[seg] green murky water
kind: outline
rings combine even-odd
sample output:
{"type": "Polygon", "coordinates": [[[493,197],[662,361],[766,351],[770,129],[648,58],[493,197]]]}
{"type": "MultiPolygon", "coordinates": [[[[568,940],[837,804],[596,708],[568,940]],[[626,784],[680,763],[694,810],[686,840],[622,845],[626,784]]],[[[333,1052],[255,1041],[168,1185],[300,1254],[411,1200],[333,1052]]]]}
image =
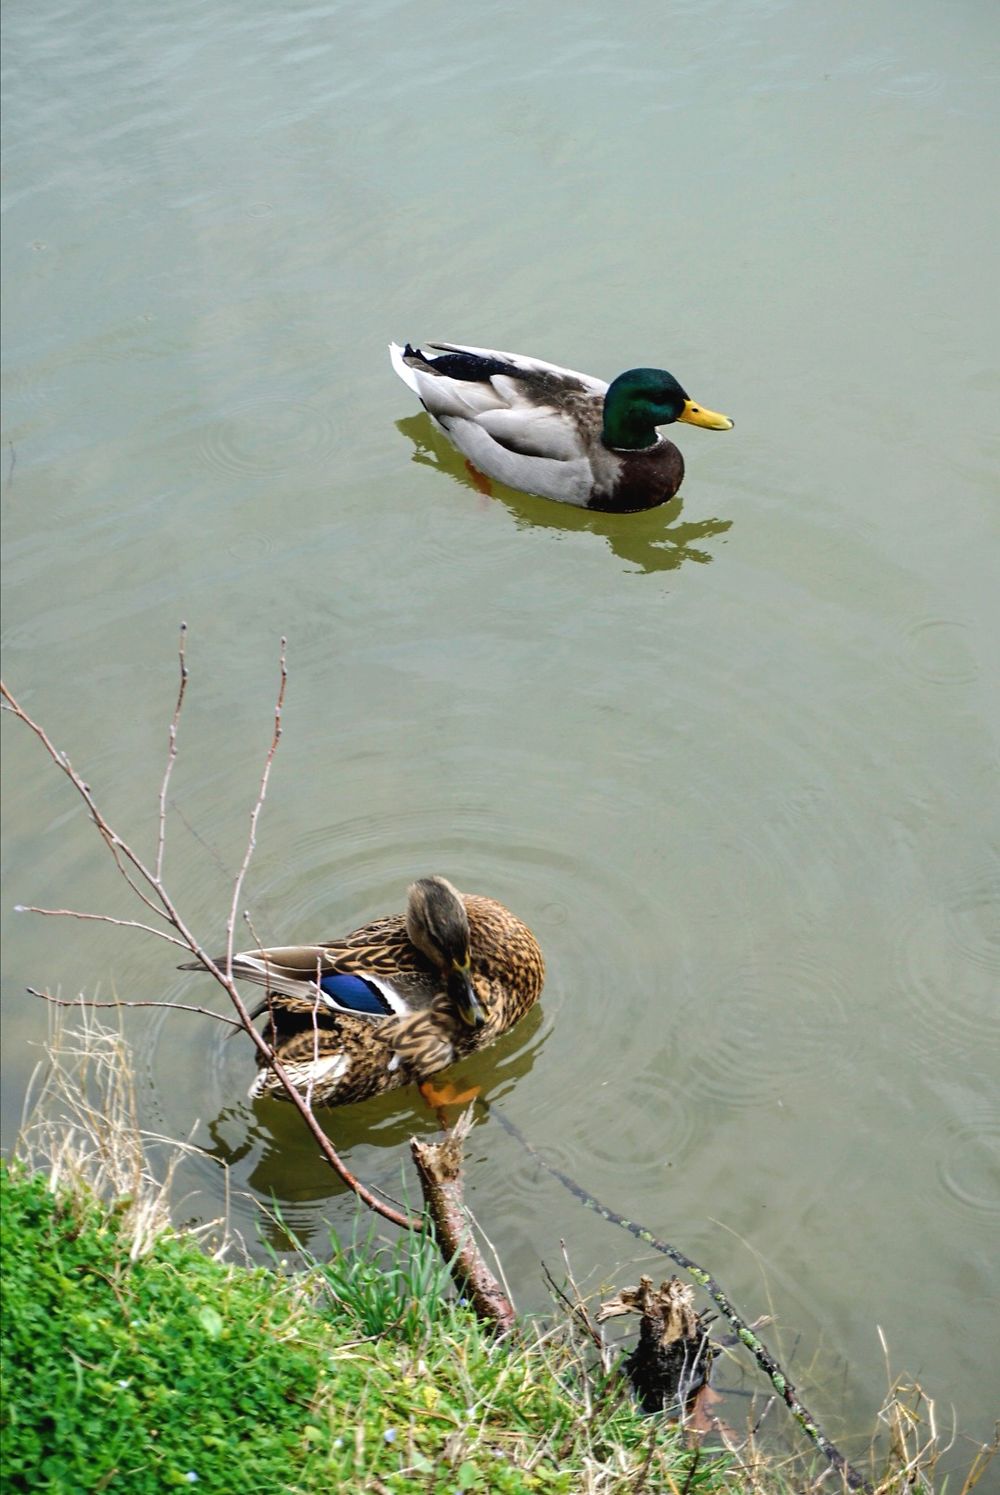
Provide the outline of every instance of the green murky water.
{"type": "MultiPolygon", "coordinates": [[[[409,878],[430,870],[505,900],[536,929],[551,972],[540,1012],[469,1072],[566,1170],[712,1268],[747,1313],[776,1312],[772,1339],[831,1431],[863,1442],[886,1383],[879,1340],[981,1439],[994,1412],[1000,1043],[996,757],[996,215],[986,187],[996,128],[995,14],[980,6],[741,3],[638,5],[252,4],[171,1],[152,10],[13,0],[6,12],[5,401],[0,492],[6,539],[5,673],[129,834],[151,849],[180,618],[189,621],[192,679],[172,792],[167,877],[208,941],[218,939],[270,728],[279,635],[289,636],[286,723],[245,900],[264,942],[331,935],[400,904],[409,878]],[[509,493],[485,499],[388,368],[386,342],[437,337],[514,348],[609,377],[632,363],[661,363],[737,426],[727,437],[682,429],[688,476],[678,501],[644,516],[589,516],[509,493]]],[[[4,1127],[10,1141],[47,1018],[23,987],[217,1002],[207,984],[173,971],[172,951],[129,932],[13,916],[15,901],[128,911],[85,818],[25,732],[6,722],[4,1127]]],[[[250,1055],[201,1018],[133,1013],[146,1122],[230,1160],[234,1221],[252,1236],[257,1215],[241,1191],[271,1197],[313,1243],[353,1215],[286,1110],[245,1103],[250,1055]]],[[[488,1120],[470,1147],[470,1195],[526,1308],[545,1302],[538,1258],[558,1265],[560,1236],[588,1286],[660,1267],[562,1193],[488,1120]]],[[[432,1126],[408,1094],[333,1115],[329,1128],[363,1177],[397,1190],[405,1137],[432,1126]]],[[[219,1172],[198,1159],[185,1166],[195,1215],[219,1211],[219,1172]]]]}

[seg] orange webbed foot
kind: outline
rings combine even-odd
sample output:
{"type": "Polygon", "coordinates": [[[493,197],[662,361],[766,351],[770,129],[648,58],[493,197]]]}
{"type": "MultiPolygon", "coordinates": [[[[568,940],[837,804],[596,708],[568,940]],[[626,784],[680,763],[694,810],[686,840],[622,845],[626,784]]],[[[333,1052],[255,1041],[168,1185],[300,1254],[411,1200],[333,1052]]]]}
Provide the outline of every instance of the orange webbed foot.
{"type": "Polygon", "coordinates": [[[467,458],[465,464],[473,485],[478,491],[486,497],[492,497],[492,490],[489,478],[477,469],[467,458]]]}
{"type": "Polygon", "coordinates": [[[463,1088],[450,1082],[443,1082],[439,1086],[428,1080],[421,1083],[418,1088],[429,1108],[436,1113],[443,1127],[448,1128],[443,1113],[446,1109],[464,1106],[475,1100],[480,1095],[481,1087],[475,1086],[463,1088]]]}

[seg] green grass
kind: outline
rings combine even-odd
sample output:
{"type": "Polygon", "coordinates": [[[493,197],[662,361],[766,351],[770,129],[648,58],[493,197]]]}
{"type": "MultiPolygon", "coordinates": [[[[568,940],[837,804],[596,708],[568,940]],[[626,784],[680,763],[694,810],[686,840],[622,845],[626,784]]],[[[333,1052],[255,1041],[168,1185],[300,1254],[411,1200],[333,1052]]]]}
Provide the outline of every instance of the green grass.
{"type": "Polygon", "coordinates": [[[331,1260],[303,1274],[228,1265],[206,1255],[190,1237],[164,1232],[135,1260],[125,1206],[109,1207],[81,1189],[52,1194],[44,1177],[2,1166],[4,1308],[2,1470],[5,1491],[120,1492],[136,1495],[180,1488],[229,1494],[342,1490],[450,1495],[456,1490],[505,1494],[676,1490],[698,1495],[747,1488],[723,1460],[703,1456],[694,1467],[675,1430],[639,1414],[619,1386],[606,1388],[565,1331],[526,1343],[497,1344],[454,1297],[432,1244],[413,1239],[377,1256],[334,1245],[331,1260]]]}

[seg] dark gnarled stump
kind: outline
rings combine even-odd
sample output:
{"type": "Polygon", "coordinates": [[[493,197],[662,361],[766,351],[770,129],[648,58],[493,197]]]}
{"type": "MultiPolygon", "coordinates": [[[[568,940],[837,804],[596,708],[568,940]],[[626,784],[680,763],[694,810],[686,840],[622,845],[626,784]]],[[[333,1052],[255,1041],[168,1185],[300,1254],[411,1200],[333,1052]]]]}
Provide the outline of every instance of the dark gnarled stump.
{"type": "Polygon", "coordinates": [[[650,1413],[665,1412],[681,1417],[692,1408],[699,1391],[706,1384],[711,1363],[712,1353],[705,1324],[693,1307],[694,1290],[674,1276],[655,1290],[651,1278],[642,1276],[638,1288],[624,1288],[617,1297],[602,1304],[598,1317],[599,1323],[611,1317],[634,1312],[641,1316],[638,1344],[625,1360],[624,1366],[643,1410],[650,1413]]]}

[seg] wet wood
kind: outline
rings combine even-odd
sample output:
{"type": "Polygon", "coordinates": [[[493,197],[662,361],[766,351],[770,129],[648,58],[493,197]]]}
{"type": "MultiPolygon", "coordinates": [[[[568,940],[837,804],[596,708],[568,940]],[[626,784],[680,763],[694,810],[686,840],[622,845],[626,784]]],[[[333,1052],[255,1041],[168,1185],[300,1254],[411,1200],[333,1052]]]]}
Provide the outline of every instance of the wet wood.
{"type": "Polygon", "coordinates": [[[474,1236],[471,1220],[464,1204],[462,1170],[464,1141],[472,1125],[471,1105],[442,1143],[426,1143],[411,1138],[411,1150],[420,1179],[426,1205],[433,1222],[439,1247],[461,1292],[469,1299],[479,1319],[501,1332],[509,1331],[517,1321],[514,1307],[498,1280],[484,1261],[474,1236]]]}

